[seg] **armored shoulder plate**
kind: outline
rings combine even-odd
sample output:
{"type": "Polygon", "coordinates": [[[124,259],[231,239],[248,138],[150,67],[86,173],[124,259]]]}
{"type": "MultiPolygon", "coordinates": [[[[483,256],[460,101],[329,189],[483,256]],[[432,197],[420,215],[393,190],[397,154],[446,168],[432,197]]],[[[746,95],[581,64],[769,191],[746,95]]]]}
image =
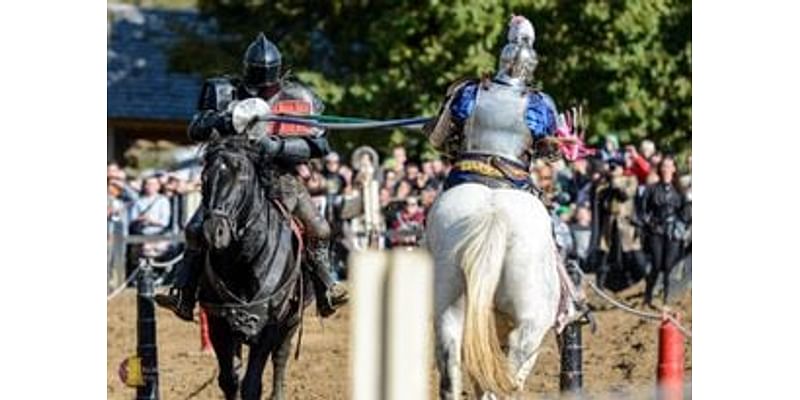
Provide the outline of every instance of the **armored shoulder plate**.
{"type": "Polygon", "coordinates": [[[237,98],[237,90],[235,82],[226,77],[219,77],[206,80],[202,88],[198,104],[198,110],[208,110],[221,111],[226,110],[229,104],[237,98]]]}
{"type": "MultiPolygon", "coordinates": [[[[299,83],[291,81],[285,81],[282,85],[280,92],[267,101],[273,113],[278,113],[308,115],[316,115],[321,114],[324,110],[324,104],[311,89],[299,83]]],[[[281,123],[277,124],[271,124],[267,131],[280,136],[313,136],[317,137],[324,134],[324,130],[319,128],[312,128],[302,125],[286,123],[281,123]]]]}
{"type": "Polygon", "coordinates": [[[440,107],[437,117],[426,123],[423,128],[423,132],[428,138],[435,149],[447,152],[444,145],[453,130],[453,123],[450,112],[450,107],[456,93],[469,84],[479,82],[479,80],[467,78],[456,81],[448,87],[445,98],[440,107]]]}
{"type": "Polygon", "coordinates": [[[294,81],[285,81],[282,86],[281,90],[278,95],[269,100],[270,103],[274,103],[286,100],[300,100],[306,102],[311,105],[310,114],[321,114],[324,110],[324,105],[322,101],[311,89],[304,85],[294,81]]]}

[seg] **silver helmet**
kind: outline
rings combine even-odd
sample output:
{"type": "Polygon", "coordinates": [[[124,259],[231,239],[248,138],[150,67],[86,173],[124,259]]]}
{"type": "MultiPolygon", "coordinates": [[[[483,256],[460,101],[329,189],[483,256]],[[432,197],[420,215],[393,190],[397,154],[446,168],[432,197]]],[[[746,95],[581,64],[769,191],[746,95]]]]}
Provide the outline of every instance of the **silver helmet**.
{"type": "Polygon", "coordinates": [[[509,29],[507,37],[508,42],[502,49],[499,59],[497,78],[512,83],[525,83],[532,78],[535,69],[538,63],[538,56],[533,48],[533,44],[535,39],[535,34],[533,26],[529,20],[522,16],[512,16],[509,25],[509,29]]]}

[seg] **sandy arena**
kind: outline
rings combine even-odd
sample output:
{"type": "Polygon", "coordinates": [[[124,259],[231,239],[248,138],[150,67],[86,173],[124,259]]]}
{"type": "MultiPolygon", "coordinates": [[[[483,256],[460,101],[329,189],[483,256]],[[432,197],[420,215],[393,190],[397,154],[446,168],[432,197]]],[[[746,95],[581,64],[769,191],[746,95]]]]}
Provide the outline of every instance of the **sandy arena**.
{"type": "MultiPolygon", "coordinates": [[[[656,370],[658,324],[612,309],[596,297],[590,296],[592,305],[599,309],[595,314],[600,327],[595,335],[590,334],[588,328],[584,329],[584,389],[591,398],[647,398],[652,396],[656,370]]],[[[347,308],[322,324],[314,317],[313,305],[308,309],[300,359],[290,361],[287,382],[289,399],[348,399],[350,394],[348,370],[348,349],[349,313],[347,308]]],[[[167,312],[159,310],[157,315],[158,327],[158,349],[160,373],[160,394],[163,399],[220,399],[221,393],[216,384],[216,362],[213,356],[200,354],[199,325],[182,322],[167,312]]],[[[117,369],[122,359],[136,352],[136,303],[135,290],[129,289],[108,303],[107,312],[107,395],[108,399],[133,399],[136,390],[124,386],[117,375],[117,369]]],[[[526,385],[525,398],[556,398],[558,394],[559,360],[555,339],[551,332],[545,340],[540,357],[526,385]]],[[[620,294],[616,297],[634,306],[641,303],[642,283],[620,294]]],[[[675,307],[684,313],[684,327],[691,330],[691,296],[689,292],[675,307]]],[[[685,366],[687,383],[691,381],[691,339],[686,342],[685,366]]],[[[265,399],[269,394],[271,370],[269,366],[265,372],[265,399]]],[[[432,372],[432,398],[436,398],[436,372],[432,372]]]]}

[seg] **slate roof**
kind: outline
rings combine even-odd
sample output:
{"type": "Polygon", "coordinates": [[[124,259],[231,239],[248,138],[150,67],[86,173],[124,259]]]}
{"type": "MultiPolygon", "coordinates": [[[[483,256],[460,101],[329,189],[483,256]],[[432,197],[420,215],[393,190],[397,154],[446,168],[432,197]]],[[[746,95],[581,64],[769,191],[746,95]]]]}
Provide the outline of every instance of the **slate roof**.
{"type": "Polygon", "coordinates": [[[157,10],[122,6],[116,9],[108,8],[112,17],[109,23],[110,36],[107,42],[107,118],[123,118],[153,120],[189,120],[196,109],[196,103],[202,82],[201,75],[172,72],[168,66],[168,49],[180,40],[180,29],[189,29],[202,35],[212,35],[215,29],[213,22],[194,11],[157,10]]]}

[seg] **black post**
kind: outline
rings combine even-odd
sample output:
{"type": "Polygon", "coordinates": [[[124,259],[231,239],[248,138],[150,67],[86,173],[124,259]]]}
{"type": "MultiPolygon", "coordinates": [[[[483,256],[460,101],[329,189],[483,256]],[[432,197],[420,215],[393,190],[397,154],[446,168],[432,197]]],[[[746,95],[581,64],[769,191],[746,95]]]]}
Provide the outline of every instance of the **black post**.
{"type": "MultiPolygon", "coordinates": [[[[582,347],[581,324],[579,321],[574,321],[566,326],[560,337],[561,363],[560,386],[560,392],[578,394],[582,390],[582,347]]],[[[569,261],[566,263],[568,272],[574,284],[579,288],[580,282],[580,275],[576,269],[578,266],[569,261]]]]}
{"type": "Polygon", "coordinates": [[[158,377],[156,335],[156,325],[153,280],[154,282],[153,272],[149,262],[142,260],[140,265],[137,288],[137,338],[138,342],[137,353],[141,360],[144,385],[137,388],[136,400],[158,400],[158,377]]]}

